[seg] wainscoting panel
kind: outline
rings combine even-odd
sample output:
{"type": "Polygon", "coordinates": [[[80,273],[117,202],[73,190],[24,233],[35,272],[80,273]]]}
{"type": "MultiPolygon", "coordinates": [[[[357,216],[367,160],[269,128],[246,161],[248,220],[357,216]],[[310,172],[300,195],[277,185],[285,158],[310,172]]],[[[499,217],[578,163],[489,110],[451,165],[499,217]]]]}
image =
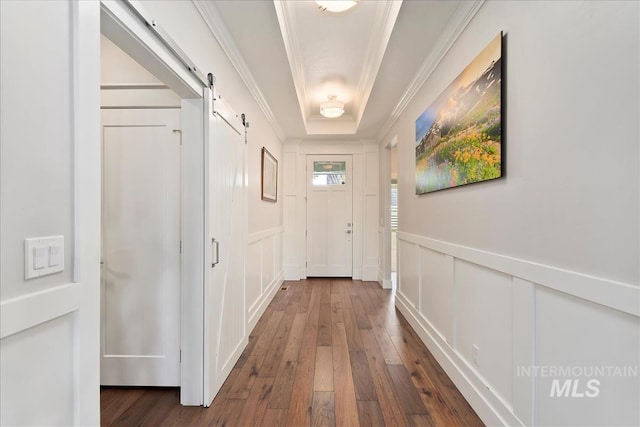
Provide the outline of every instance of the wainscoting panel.
{"type": "Polygon", "coordinates": [[[74,406],[77,383],[73,379],[76,375],[76,351],[77,319],[80,285],[76,283],[70,283],[40,292],[2,302],[0,310],[2,314],[2,326],[0,367],[3,374],[0,384],[0,425],[74,425],[74,406]],[[32,409],[35,401],[37,405],[37,410],[32,409]]]}
{"type": "Polygon", "coordinates": [[[486,424],[493,425],[640,425],[640,412],[636,403],[640,400],[640,287],[608,280],[406,233],[398,232],[399,275],[396,305],[486,424]]]}
{"type": "Polygon", "coordinates": [[[453,258],[447,255],[424,248],[420,246],[420,263],[421,293],[419,310],[431,323],[434,329],[451,345],[453,345],[454,331],[453,304],[453,277],[454,269],[453,258]]]}
{"type": "Polygon", "coordinates": [[[410,242],[404,240],[398,239],[398,295],[402,297],[404,301],[409,304],[419,313],[420,289],[420,268],[418,252],[419,248],[410,242]]]}
{"type": "Polygon", "coordinates": [[[455,320],[456,324],[454,341],[455,349],[495,393],[511,405],[511,372],[503,367],[512,365],[511,294],[512,277],[484,267],[461,260],[455,259],[455,320]]]}
{"type": "Polygon", "coordinates": [[[250,234],[248,239],[247,264],[247,288],[246,301],[248,325],[247,331],[252,331],[284,279],[282,258],[283,227],[275,227],[256,233],[250,234]]]}

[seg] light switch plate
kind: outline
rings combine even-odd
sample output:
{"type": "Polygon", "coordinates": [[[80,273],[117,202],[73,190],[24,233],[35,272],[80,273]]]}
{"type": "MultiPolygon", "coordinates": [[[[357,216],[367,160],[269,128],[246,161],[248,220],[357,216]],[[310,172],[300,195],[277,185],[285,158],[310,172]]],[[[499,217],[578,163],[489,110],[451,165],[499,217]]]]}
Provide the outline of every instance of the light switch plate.
{"type": "Polygon", "coordinates": [[[50,237],[32,238],[25,239],[25,280],[63,271],[64,269],[64,236],[48,236],[50,237]]]}

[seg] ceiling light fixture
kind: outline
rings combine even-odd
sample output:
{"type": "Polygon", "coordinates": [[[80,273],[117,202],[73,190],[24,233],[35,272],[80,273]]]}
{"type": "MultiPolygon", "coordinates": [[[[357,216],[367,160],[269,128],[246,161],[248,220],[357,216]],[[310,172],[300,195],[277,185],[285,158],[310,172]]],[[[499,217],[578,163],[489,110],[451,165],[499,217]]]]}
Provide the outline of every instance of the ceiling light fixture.
{"type": "Polygon", "coordinates": [[[320,112],[324,117],[331,118],[336,118],[342,116],[344,112],[344,104],[336,99],[336,95],[331,95],[327,97],[329,100],[324,102],[320,104],[320,112]]]}
{"type": "Polygon", "coordinates": [[[316,0],[316,3],[322,11],[337,12],[343,12],[351,8],[357,4],[359,0],[326,0],[322,1],[320,0],[316,0]]]}

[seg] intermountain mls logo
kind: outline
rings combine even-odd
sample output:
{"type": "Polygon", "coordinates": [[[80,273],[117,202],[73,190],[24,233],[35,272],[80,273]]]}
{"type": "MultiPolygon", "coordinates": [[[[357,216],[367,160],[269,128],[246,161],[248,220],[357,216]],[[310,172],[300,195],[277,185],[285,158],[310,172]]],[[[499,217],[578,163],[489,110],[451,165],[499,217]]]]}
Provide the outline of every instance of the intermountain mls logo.
{"type": "Polygon", "coordinates": [[[517,377],[551,378],[551,385],[549,393],[549,397],[572,398],[594,398],[599,396],[601,383],[604,379],[611,378],[638,377],[640,370],[638,366],[566,366],[544,365],[536,365],[532,366],[517,366],[517,377]]]}

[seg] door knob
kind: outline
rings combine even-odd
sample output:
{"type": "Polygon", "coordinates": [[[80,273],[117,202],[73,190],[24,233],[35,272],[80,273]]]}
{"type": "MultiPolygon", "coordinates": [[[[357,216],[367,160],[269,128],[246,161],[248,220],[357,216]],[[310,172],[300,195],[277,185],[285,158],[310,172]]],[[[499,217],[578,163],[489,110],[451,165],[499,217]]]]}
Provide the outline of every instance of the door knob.
{"type": "Polygon", "coordinates": [[[346,230],[347,235],[348,234],[351,234],[352,230],[346,230]]]}

